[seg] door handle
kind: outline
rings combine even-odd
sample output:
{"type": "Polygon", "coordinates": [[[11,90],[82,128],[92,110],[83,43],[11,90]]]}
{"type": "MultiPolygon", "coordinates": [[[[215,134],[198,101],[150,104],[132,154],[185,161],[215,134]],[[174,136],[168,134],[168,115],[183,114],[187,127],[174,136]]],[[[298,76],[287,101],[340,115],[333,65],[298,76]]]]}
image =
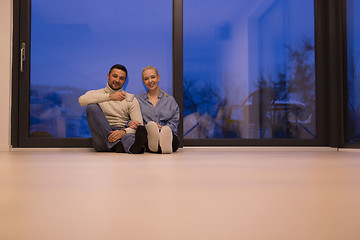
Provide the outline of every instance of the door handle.
{"type": "Polygon", "coordinates": [[[26,47],[25,43],[21,43],[20,59],[20,72],[23,72],[24,68],[25,56],[25,45],[26,47]]]}

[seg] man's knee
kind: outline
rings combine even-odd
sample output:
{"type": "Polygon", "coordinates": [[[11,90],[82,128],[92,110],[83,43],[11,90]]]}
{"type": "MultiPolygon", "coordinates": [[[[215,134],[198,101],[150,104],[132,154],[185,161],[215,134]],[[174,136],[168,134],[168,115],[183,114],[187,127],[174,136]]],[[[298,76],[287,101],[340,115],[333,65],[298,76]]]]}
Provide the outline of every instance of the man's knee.
{"type": "Polygon", "coordinates": [[[97,103],[93,103],[86,106],[86,116],[93,116],[97,114],[102,113],[102,111],[100,107],[97,103]]]}
{"type": "Polygon", "coordinates": [[[101,109],[99,105],[97,104],[89,104],[88,106],[87,104],[86,110],[86,114],[89,115],[93,115],[95,113],[99,113],[97,112],[101,111],[101,109]]]}

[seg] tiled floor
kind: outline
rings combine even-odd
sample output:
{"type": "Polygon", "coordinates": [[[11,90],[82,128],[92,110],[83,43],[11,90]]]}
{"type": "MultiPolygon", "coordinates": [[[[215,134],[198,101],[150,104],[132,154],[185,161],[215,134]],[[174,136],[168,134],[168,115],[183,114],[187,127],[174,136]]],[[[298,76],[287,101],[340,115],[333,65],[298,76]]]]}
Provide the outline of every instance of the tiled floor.
{"type": "Polygon", "coordinates": [[[97,153],[85,150],[29,150],[6,152],[0,152],[0,240],[133,240],[270,240],[360,240],[360,151],[323,148],[185,148],[174,154],[168,155],[149,154],[139,155],[108,153],[97,153]]]}

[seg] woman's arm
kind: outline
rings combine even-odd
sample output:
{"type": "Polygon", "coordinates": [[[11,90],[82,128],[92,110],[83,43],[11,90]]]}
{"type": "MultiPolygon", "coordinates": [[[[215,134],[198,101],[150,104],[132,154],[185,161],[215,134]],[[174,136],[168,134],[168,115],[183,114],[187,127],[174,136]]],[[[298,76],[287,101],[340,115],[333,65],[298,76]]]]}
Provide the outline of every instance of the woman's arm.
{"type": "Polygon", "coordinates": [[[179,108],[177,104],[174,99],[174,107],[172,112],[172,116],[170,117],[166,123],[166,125],[170,127],[173,133],[177,133],[177,128],[179,123],[180,113],[179,108]]]}

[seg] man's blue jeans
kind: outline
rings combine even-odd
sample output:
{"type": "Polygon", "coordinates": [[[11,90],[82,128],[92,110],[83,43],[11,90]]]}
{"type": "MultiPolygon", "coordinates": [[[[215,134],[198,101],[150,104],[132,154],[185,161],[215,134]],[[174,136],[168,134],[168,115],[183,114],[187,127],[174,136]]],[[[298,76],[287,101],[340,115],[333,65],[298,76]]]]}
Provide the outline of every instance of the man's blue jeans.
{"type": "Polygon", "coordinates": [[[135,140],[135,133],[128,133],[119,140],[115,142],[108,142],[108,136],[110,135],[110,131],[121,130],[122,128],[111,127],[102,110],[98,104],[89,104],[86,109],[88,125],[90,129],[92,136],[92,140],[93,146],[96,151],[103,152],[112,151],[111,148],[115,146],[120,140],[124,148],[125,152],[129,153],[129,151],[135,140]]]}

